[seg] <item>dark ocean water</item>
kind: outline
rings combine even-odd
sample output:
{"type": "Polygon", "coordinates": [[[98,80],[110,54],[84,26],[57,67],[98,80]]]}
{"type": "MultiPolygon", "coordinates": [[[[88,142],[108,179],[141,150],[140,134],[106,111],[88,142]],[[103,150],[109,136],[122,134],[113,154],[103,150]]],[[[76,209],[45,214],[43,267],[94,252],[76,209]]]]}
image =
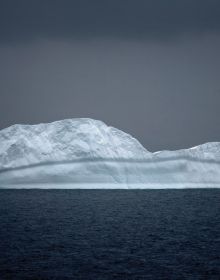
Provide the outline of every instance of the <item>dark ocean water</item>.
{"type": "Polygon", "coordinates": [[[125,279],[137,280],[142,279],[220,279],[220,190],[214,189],[195,190],[0,190],[0,280],[11,279],[21,280],[30,279],[40,280],[47,279],[84,279],[88,280],[125,279]]]}

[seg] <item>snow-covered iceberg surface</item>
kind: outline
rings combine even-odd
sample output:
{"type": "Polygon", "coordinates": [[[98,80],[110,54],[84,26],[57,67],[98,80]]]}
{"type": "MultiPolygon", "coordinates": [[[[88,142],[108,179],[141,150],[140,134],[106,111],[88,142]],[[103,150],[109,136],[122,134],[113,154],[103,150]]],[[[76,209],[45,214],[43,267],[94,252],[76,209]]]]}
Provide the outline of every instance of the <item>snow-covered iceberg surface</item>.
{"type": "Polygon", "coordinates": [[[0,131],[0,188],[107,188],[166,188],[203,187],[220,187],[220,142],[208,143],[188,149],[175,151],[164,151],[153,153],[148,151],[133,137],[115,128],[108,126],[101,121],[85,118],[80,119],[69,119],[46,124],[30,125],[14,125],[0,131]]]}

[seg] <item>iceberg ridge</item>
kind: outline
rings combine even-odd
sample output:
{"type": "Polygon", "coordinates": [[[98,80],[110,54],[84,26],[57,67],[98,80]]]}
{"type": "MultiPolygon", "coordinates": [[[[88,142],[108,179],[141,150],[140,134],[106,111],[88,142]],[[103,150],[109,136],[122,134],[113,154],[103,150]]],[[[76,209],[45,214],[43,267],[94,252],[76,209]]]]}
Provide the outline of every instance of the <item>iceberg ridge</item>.
{"type": "Polygon", "coordinates": [[[0,188],[16,187],[65,188],[172,188],[195,187],[220,187],[220,142],[215,142],[206,143],[192,148],[173,151],[161,151],[153,153],[148,151],[134,138],[130,135],[115,128],[111,127],[100,121],[87,118],[69,119],[54,122],[35,125],[14,125],[0,131],[0,188]]]}

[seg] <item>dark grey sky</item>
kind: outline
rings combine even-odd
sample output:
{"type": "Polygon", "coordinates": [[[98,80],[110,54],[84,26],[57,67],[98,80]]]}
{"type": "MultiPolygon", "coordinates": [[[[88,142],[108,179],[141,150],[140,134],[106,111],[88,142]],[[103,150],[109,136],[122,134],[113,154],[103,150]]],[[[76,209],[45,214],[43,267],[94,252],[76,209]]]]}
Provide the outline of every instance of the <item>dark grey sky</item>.
{"type": "Polygon", "coordinates": [[[75,117],[90,117],[104,121],[135,136],[149,150],[185,148],[208,141],[220,141],[220,120],[219,116],[220,96],[220,0],[212,0],[150,0],[81,0],[77,1],[71,0],[37,0],[0,0],[0,129],[15,123],[37,123],[75,117]]]}

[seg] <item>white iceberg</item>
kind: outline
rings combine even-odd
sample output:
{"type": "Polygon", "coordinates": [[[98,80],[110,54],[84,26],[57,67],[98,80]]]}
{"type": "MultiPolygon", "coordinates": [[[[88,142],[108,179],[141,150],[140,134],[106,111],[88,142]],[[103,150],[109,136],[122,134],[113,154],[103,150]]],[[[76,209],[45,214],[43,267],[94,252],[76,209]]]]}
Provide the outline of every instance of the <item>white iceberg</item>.
{"type": "Polygon", "coordinates": [[[164,151],[152,153],[148,151],[133,137],[115,128],[108,126],[101,121],[85,118],[69,119],[46,124],[30,125],[14,125],[0,131],[0,188],[185,188],[220,187],[220,142],[207,143],[193,148],[174,151],[164,151]]]}

